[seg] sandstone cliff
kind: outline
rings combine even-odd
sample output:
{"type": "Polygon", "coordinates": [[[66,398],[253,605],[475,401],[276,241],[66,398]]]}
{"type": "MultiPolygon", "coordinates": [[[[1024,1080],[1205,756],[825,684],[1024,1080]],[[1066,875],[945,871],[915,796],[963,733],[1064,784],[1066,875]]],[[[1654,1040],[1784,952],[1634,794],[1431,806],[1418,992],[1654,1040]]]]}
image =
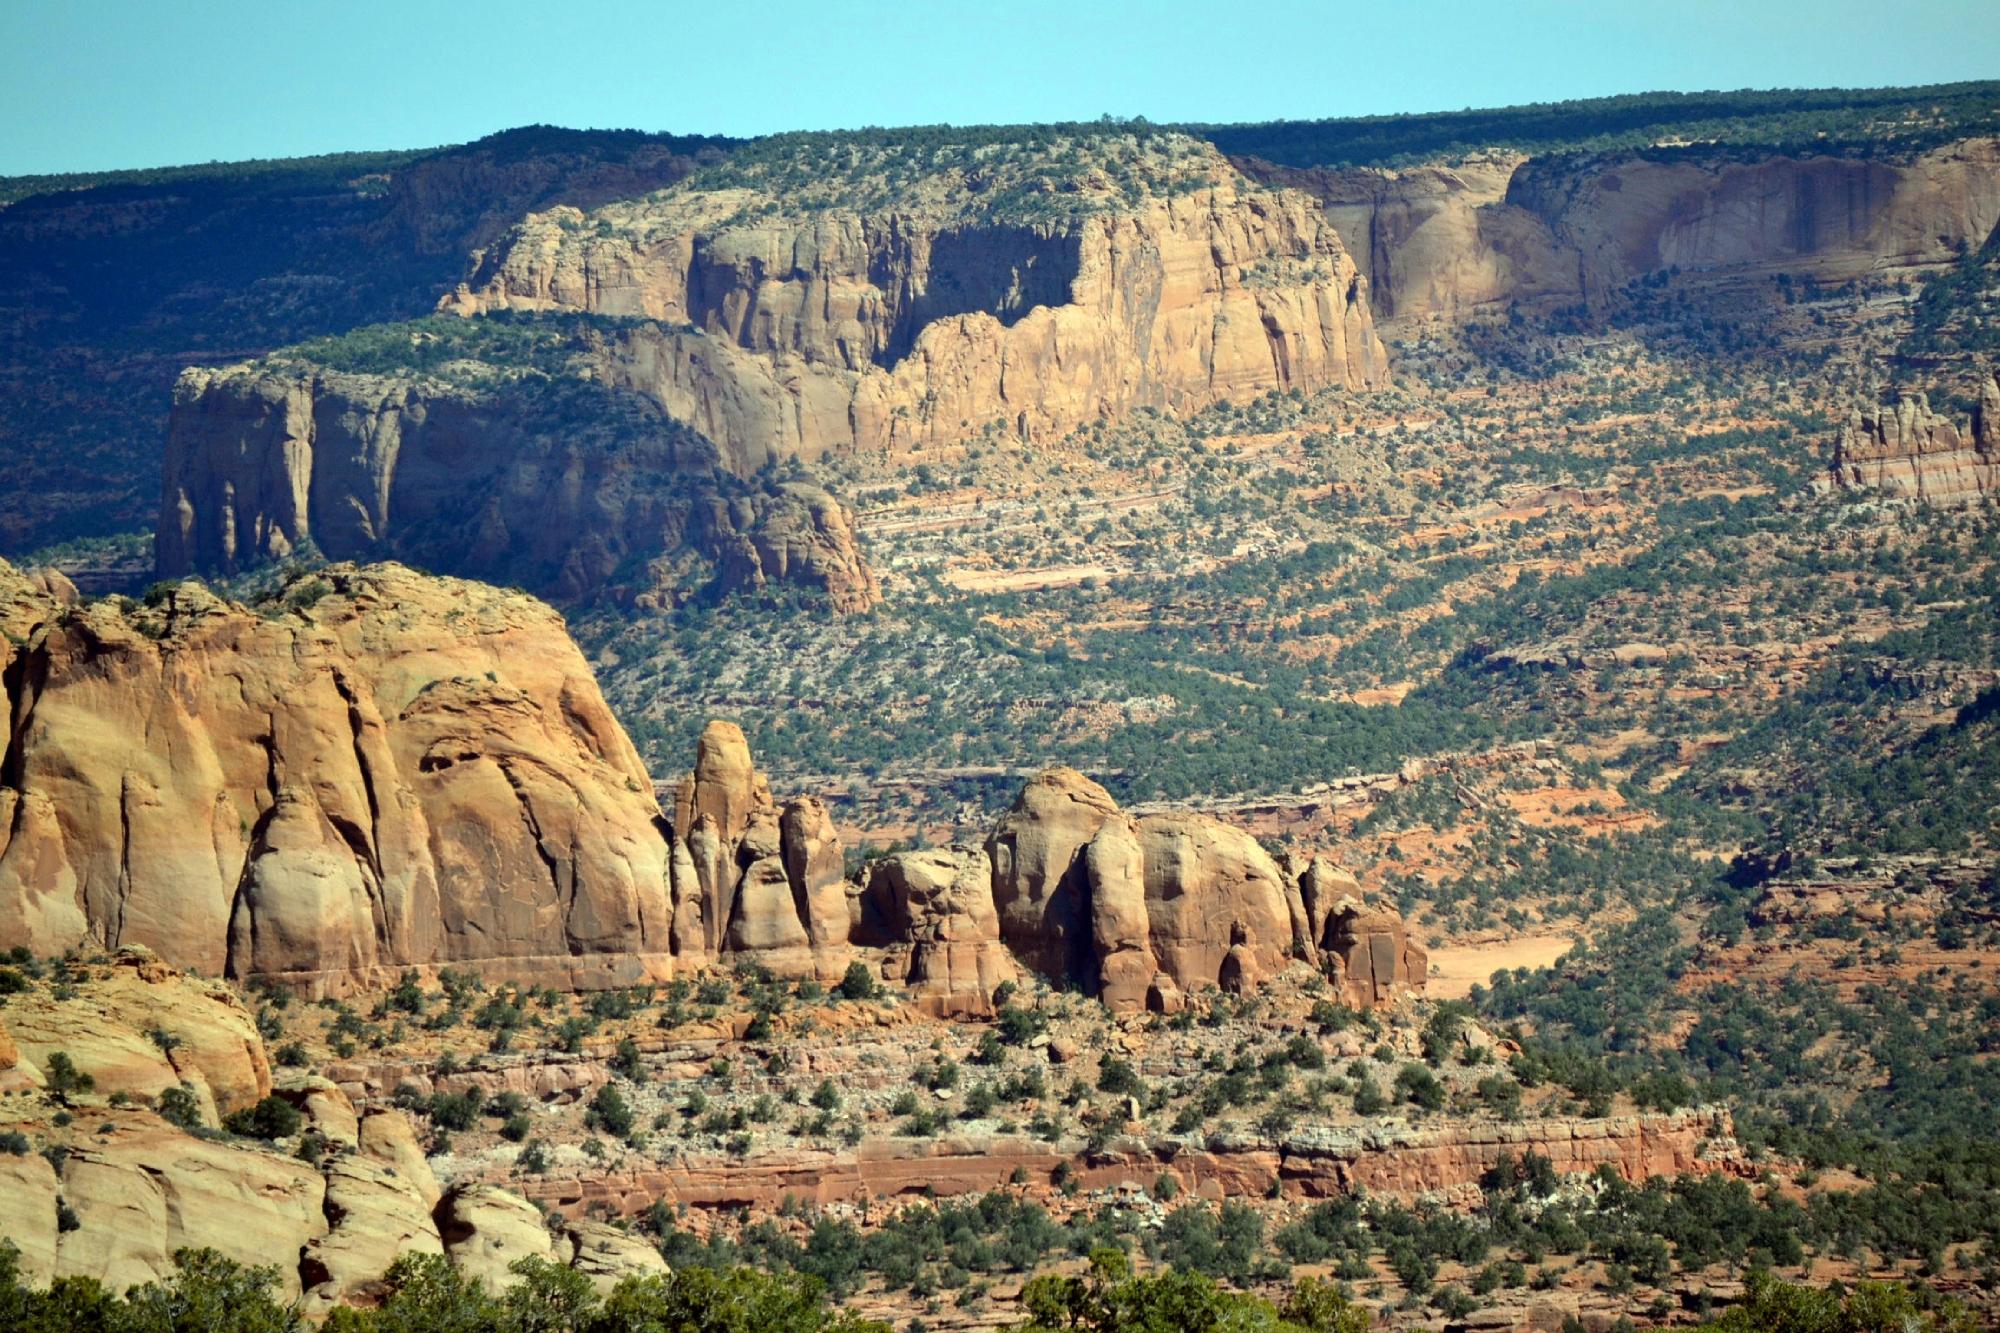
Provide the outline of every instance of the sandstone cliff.
{"type": "Polygon", "coordinates": [[[666,191],[585,213],[567,208],[531,216],[488,252],[446,308],[460,312],[577,310],[663,322],[629,341],[622,376],[716,443],[733,470],[863,448],[904,449],[959,441],[995,425],[1040,440],[1142,405],[1181,411],[1272,389],[1376,386],[1388,373],[1360,275],[1322,212],[1300,193],[1255,188],[1208,147],[1174,134],[1144,140],[1071,145],[1069,156],[966,152],[946,165],[914,148],[845,168],[831,153],[795,182],[783,163],[700,174],[666,191]]]}
{"type": "Polygon", "coordinates": [[[605,594],[647,606],[785,581],[821,589],[838,610],[864,610],[876,600],[875,580],[856,544],[850,512],[825,492],[803,483],[719,489],[716,451],[641,395],[609,389],[591,377],[605,342],[588,330],[503,340],[502,349],[470,349],[444,373],[345,373],[291,359],[186,373],[176,387],[155,556],[162,576],[237,570],[313,547],[333,559],[403,559],[436,571],[519,585],[568,601],[605,594]],[[562,357],[549,374],[535,374],[511,359],[562,357]]]}
{"type": "Polygon", "coordinates": [[[1968,427],[1932,410],[1927,394],[1911,391],[1900,392],[1893,404],[1876,404],[1857,409],[1841,430],[1828,474],[1818,489],[1880,493],[1892,497],[1945,505],[1971,502],[2000,493],[2000,371],[1986,377],[1968,427]]]}
{"type": "MultiPolygon", "coordinates": [[[[670,971],[666,841],[645,772],[554,611],[523,596],[384,567],[338,567],[295,581],[258,610],[225,602],[189,583],[143,607],[110,599],[72,608],[45,601],[38,624],[21,608],[10,612],[9,739],[0,785],[0,942],[52,954],[82,944],[145,944],[176,964],[239,977],[266,976],[323,992],[381,983],[403,966],[502,965],[508,974],[569,987],[628,983],[670,971]]],[[[33,606],[14,580],[16,608],[33,606]]]]}
{"type": "Polygon", "coordinates": [[[1834,281],[1948,262],[1961,245],[1977,249],[2000,221],[2000,140],[1972,138],[1903,160],[1797,156],[1750,158],[1723,152],[1584,154],[1535,159],[1493,154],[1412,170],[1287,168],[1252,160],[1238,164],[1256,179],[1309,192],[1319,199],[1368,279],[1377,317],[1387,320],[1460,317],[1484,306],[1520,301],[1594,299],[1638,277],[1673,267],[1712,279],[1766,278],[1779,271],[1834,281]]]}

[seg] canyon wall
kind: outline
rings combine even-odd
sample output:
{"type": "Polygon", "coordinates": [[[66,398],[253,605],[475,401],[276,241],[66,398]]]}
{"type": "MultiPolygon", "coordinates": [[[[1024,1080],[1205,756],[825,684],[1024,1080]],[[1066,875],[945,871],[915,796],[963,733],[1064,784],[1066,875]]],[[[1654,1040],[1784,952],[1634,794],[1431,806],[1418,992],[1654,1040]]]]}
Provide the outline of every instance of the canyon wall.
{"type": "MultiPolygon", "coordinates": [[[[445,309],[472,316],[497,310],[576,310],[662,321],[661,332],[634,340],[622,367],[625,383],[653,393],[668,413],[715,441],[733,470],[751,470],[771,459],[873,449],[903,450],[961,441],[994,426],[1040,441],[1144,405],[1182,412],[1275,389],[1368,388],[1387,381],[1386,355],[1374,333],[1366,286],[1323,212],[1303,194],[1254,188],[1207,147],[1187,145],[1202,173],[1194,188],[1082,207],[1048,220],[1021,223],[912,203],[796,209],[782,193],[703,187],[699,177],[653,196],[584,213],[566,208],[531,216],[487,252],[445,309]]],[[[1104,193],[1104,182],[1087,177],[1051,188],[1104,193]]]]}
{"type": "Polygon", "coordinates": [[[1780,272],[1834,282],[1949,262],[1960,247],[1978,248],[2000,223],[2000,140],[1971,138],[1900,161],[1823,156],[1748,157],[1722,152],[1579,154],[1536,159],[1497,154],[1471,155],[1459,163],[1398,170],[1372,168],[1286,168],[1249,159],[1237,165],[1257,180],[1307,191],[1320,200],[1368,280],[1377,318],[1397,321],[1463,317],[1485,306],[1598,298],[1634,279],[1669,268],[1722,280],[1766,280],[1780,272]]]}
{"type": "Polygon", "coordinates": [[[401,559],[432,570],[525,587],[568,602],[604,594],[647,606],[785,581],[821,590],[838,610],[864,610],[877,599],[875,580],[855,542],[850,510],[809,484],[718,487],[717,457],[710,443],[664,415],[650,399],[588,382],[522,382],[493,389],[456,387],[430,378],[340,373],[291,363],[187,371],[175,390],[155,559],[163,578],[199,571],[230,573],[310,548],[340,560],[401,559]]]}

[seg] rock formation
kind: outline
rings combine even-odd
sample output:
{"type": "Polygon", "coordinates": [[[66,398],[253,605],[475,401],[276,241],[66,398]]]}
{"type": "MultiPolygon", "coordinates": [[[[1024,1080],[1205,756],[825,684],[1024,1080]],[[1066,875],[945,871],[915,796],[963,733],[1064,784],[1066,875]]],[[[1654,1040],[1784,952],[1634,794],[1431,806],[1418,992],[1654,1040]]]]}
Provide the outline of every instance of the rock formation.
{"type": "Polygon", "coordinates": [[[1944,505],[1964,503],[2000,493],[2000,371],[1985,377],[1968,428],[1932,410],[1927,394],[1914,391],[1899,392],[1893,405],[1874,405],[1856,410],[1843,428],[1836,445],[1830,473],[1819,489],[1878,493],[1891,497],[1944,505]]]}
{"type": "Polygon", "coordinates": [[[1301,194],[1256,189],[1204,143],[1164,134],[1141,141],[1088,141],[1069,162],[1030,153],[985,164],[860,163],[845,179],[827,157],[807,192],[790,185],[782,167],[748,163],[586,214],[569,207],[531,216],[488,252],[446,308],[461,313],[573,310],[659,321],[627,339],[617,381],[643,391],[714,443],[739,475],[777,458],[955,443],[995,425],[1040,441],[1142,405],[1182,411],[1274,389],[1373,386],[1386,380],[1386,358],[1372,327],[1366,287],[1323,213],[1301,194]],[[1123,193],[1108,174],[1121,163],[1146,171],[1148,184],[1123,193]],[[913,170],[917,176],[884,193],[887,176],[913,170]]]}
{"type": "Polygon", "coordinates": [[[994,905],[991,863],[983,849],[956,844],[949,848],[897,853],[874,863],[861,904],[856,942],[889,947],[888,971],[892,979],[908,987],[924,1010],[940,1016],[978,1018],[994,1013],[993,996],[1001,985],[1020,978],[1016,960],[1001,941],[999,918],[994,905]]]}
{"type": "Polygon", "coordinates": [[[874,577],[857,546],[850,511],[823,490],[801,482],[719,489],[716,451],[645,397],[598,384],[589,365],[603,341],[587,333],[565,342],[575,375],[537,376],[510,362],[548,350],[530,338],[473,372],[454,361],[456,380],[411,373],[356,375],[288,359],[184,374],[176,388],[155,550],[163,578],[199,571],[229,573],[311,549],[334,559],[409,561],[426,569],[521,586],[567,601],[606,595],[648,606],[786,581],[821,590],[838,610],[863,611],[878,598],[874,577]]]}
{"type": "Polygon", "coordinates": [[[1724,152],[1574,154],[1535,159],[1489,153],[1407,170],[1372,168],[1285,168],[1249,159],[1238,164],[1253,179],[1306,191],[1318,198],[1368,280],[1376,316],[1397,323],[1433,317],[1459,318],[1484,306],[1597,298],[1636,278],[1677,266],[1684,273],[1736,280],[1785,272],[1834,282],[1950,261],[1960,246],[1979,247],[2000,221],[2000,140],[1974,139],[1947,145],[1904,160],[1775,155],[1746,161],[1724,152]]]}
{"type": "Polygon", "coordinates": [[[1024,964],[1047,975],[1075,980],[1119,1012],[1175,1009],[1187,993],[1204,988],[1248,990],[1282,971],[1294,958],[1328,970],[1359,1004],[1371,1007],[1424,987],[1425,961],[1393,912],[1364,912],[1353,879],[1323,860],[1282,869],[1251,835],[1206,815],[1171,813],[1129,818],[1101,787],[1073,770],[1056,767],[1032,778],[987,842],[1002,937],[1024,964]],[[1377,967],[1373,940],[1388,931],[1395,947],[1377,967]],[[1361,946],[1342,933],[1342,922],[1356,922],[1361,946]]]}
{"type": "MultiPolygon", "coordinates": [[[[322,996],[386,987],[404,968],[466,967],[507,979],[574,990],[659,980],[730,957],[787,977],[841,978],[859,946],[882,950],[882,970],[936,1014],[990,1014],[994,991],[1024,967],[1103,995],[1116,1010],[1175,1009],[1198,988],[1250,989],[1297,959],[1330,969],[1365,1004],[1423,985],[1422,959],[1391,914],[1363,914],[1352,881],[1325,862],[1281,869],[1250,835],[1205,815],[1126,816],[1102,787],[1069,768],[1033,777],[984,845],[888,857],[861,882],[850,877],[832,813],[813,797],[778,805],[735,723],[709,722],[665,818],[639,761],[554,612],[527,597],[387,566],[336,566],[294,578],[256,608],[224,601],[193,582],[161,590],[144,606],[113,598],[77,605],[9,568],[0,582],[11,740],[0,792],[0,945],[50,954],[89,944],[123,950],[110,974],[127,1019],[82,1030],[58,1007],[15,1005],[6,1021],[22,1083],[50,1050],[72,1049],[105,1084],[145,1098],[187,1081],[209,1122],[270,1092],[270,1070],[248,1061],[250,1018],[225,990],[191,982],[167,965],[279,982],[322,996]],[[188,1029],[173,1052],[144,1035],[157,1026],[188,1029]]],[[[345,1143],[361,1128],[302,1084],[282,1091],[345,1143]]]]}
{"type": "Polygon", "coordinates": [[[671,972],[667,846],[647,775],[554,611],[518,594],[381,567],[335,567],[295,580],[257,611],[184,583],[144,607],[110,599],[71,609],[48,602],[6,674],[12,740],[0,786],[0,942],[48,954],[81,944],[146,945],[174,964],[237,977],[265,976],[326,994],[386,983],[402,966],[494,965],[511,977],[568,987],[626,984],[671,972]]]}
{"type": "Polygon", "coordinates": [[[224,1114],[252,1105],[272,1091],[272,1074],[252,1015],[228,986],[186,975],[137,947],[120,951],[107,966],[90,968],[92,1002],[88,1008],[54,1001],[44,991],[17,999],[5,1006],[4,1019],[18,1065],[40,1086],[52,1054],[61,1052],[107,1096],[120,1092],[150,1103],[169,1087],[184,1086],[193,1094],[204,1123],[214,1126],[224,1114]]]}

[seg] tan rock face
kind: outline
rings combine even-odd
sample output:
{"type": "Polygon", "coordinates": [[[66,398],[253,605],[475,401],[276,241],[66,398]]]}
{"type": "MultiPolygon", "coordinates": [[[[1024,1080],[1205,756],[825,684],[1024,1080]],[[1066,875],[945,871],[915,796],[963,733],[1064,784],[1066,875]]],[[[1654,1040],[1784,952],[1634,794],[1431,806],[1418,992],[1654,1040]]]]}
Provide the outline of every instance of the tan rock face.
{"type": "Polygon", "coordinates": [[[675,826],[690,830],[703,815],[714,819],[720,840],[732,843],[741,838],[755,813],[773,807],[768,781],[755,768],[745,736],[737,723],[716,719],[705,726],[699,739],[694,770],[683,781],[676,803],[675,826]]]}
{"type": "Polygon", "coordinates": [[[1773,157],[1751,162],[1691,155],[1656,161],[1628,153],[1539,159],[1477,154],[1454,166],[1411,169],[1291,169],[1249,160],[1239,165],[1255,179],[1306,191],[1319,199],[1368,280],[1377,317],[1398,322],[1439,316],[1453,318],[1512,301],[1573,301],[1602,295],[1635,278],[1676,266],[1684,272],[1731,280],[1787,271],[1833,281],[1909,266],[1949,262],[1959,244],[1977,249],[2000,220],[2000,140],[1975,139],[1945,146],[1902,163],[1823,157],[1773,157]]]}
{"type": "Polygon", "coordinates": [[[558,1262],[557,1244],[543,1220],[541,1213],[528,1201],[496,1186],[476,1184],[454,1189],[439,1205],[436,1216],[445,1249],[455,1268],[484,1282],[491,1291],[515,1285],[519,1278],[508,1271],[511,1264],[527,1256],[558,1262]]]}
{"type": "Polygon", "coordinates": [[[1251,835],[1205,816],[1155,815],[1138,821],[1152,950],[1161,967],[1184,991],[1211,984],[1233,991],[1248,990],[1285,968],[1293,934],[1281,871],[1251,835]]]}
{"type": "Polygon", "coordinates": [[[371,1294],[391,1265],[403,1254],[441,1254],[445,1252],[430,1206],[416,1183],[389,1166],[362,1156],[345,1154],[332,1159],[325,1172],[325,1210],[332,1229],[307,1243],[299,1263],[300,1281],[319,1308],[371,1294]]]}
{"type": "Polygon", "coordinates": [[[385,567],[334,567],[291,588],[293,607],[256,614],[186,584],[152,608],[97,602],[66,614],[51,606],[8,681],[20,744],[5,787],[15,816],[0,843],[0,943],[34,947],[142,943],[172,962],[215,974],[272,977],[326,993],[386,983],[401,966],[491,965],[520,980],[574,987],[626,984],[671,972],[666,839],[647,776],[554,612],[523,596],[385,567]]]}
{"type": "Polygon", "coordinates": [[[56,1001],[45,991],[19,997],[5,1007],[5,1018],[23,1062],[41,1072],[58,1050],[94,1080],[97,1094],[121,1092],[152,1102],[165,1090],[186,1083],[194,1093],[210,1125],[229,1112],[254,1104],[273,1089],[270,1067],[252,1015],[227,986],[182,974],[141,949],[121,952],[108,967],[90,969],[87,1001],[56,1001]]]}
{"type": "Polygon", "coordinates": [[[919,1004],[936,1016],[985,1017],[994,1013],[993,996],[999,986],[1020,977],[1014,957],[1001,942],[999,918],[994,906],[991,865],[984,851],[974,846],[959,846],[899,853],[874,863],[862,905],[862,918],[857,937],[862,942],[906,947],[906,953],[892,946],[892,976],[912,989],[919,1004]]]}
{"type": "Polygon", "coordinates": [[[12,1155],[0,1155],[0,1234],[17,1246],[21,1277],[31,1285],[45,1285],[55,1277],[58,1242],[57,1177],[47,1160],[38,1154],[12,1155]]]}
{"type": "Polygon", "coordinates": [[[853,924],[842,840],[823,801],[808,796],[787,804],[781,818],[781,854],[794,901],[809,936],[817,974],[822,978],[839,978],[847,966],[853,924]]]}
{"type": "Polygon", "coordinates": [[[1386,382],[1386,355],[1373,330],[1365,284],[1323,213],[1302,194],[1256,190],[1206,145],[1176,139],[1177,185],[1130,202],[1085,176],[1061,216],[1026,224],[977,210],[983,186],[940,168],[909,191],[909,202],[872,208],[797,208],[786,190],[691,180],[659,194],[585,214],[567,208],[531,216],[488,253],[445,308],[468,314],[502,310],[579,310],[650,318],[668,324],[625,340],[618,383],[644,392],[719,447],[729,468],[745,475],[773,459],[881,448],[900,450],[958,442],[997,423],[1031,439],[1054,439],[1083,424],[1146,405],[1180,412],[1273,389],[1371,386],[1386,382]]]}
{"type": "Polygon", "coordinates": [[[987,841],[986,849],[993,866],[994,901],[1000,915],[1002,937],[1025,965],[1046,975],[1088,977],[1091,959],[1088,874],[1080,856],[1105,822],[1117,814],[1116,802],[1102,787],[1071,768],[1051,768],[1032,778],[987,841]]]}
{"type": "MultiPolygon", "coordinates": [[[[313,1167],[281,1155],[192,1138],[157,1124],[126,1122],[113,1135],[92,1137],[64,1160],[60,1193],[77,1215],[79,1227],[60,1236],[57,1249],[57,1273],[93,1277],[115,1291],[163,1277],[172,1271],[172,1254],[181,1248],[211,1248],[245,1265],[268,1264],[274,1255],[293,1256],[327,1232],[323,1180],[313,1167]]],[[[298,1271],[287,1260],[278,1266],[278,1291],[287,1297],[301,1293],[298,1271]]]]}
{"type": "Polygon", "coordinates": [[[1879,493],[1891,497],[1945,505],[1969,503],[2000,492],[2000,371],[1985,379],[1968,428],[1931,409],[1927,394],[1902,392],[1893,404],[1857,409],[1839,435],[1828,479],[1820,488],[1879,493]]]}
{"type": "Polygon", "coordinates": [[[600,1290],[607,1290],[625,1277],[668,1274],[670,1270],[658,1249],[644,1238],[602,1222],[580,1221],[568,1225],[560,1250],[571,1267],[590,1277],[600,1290]]]}

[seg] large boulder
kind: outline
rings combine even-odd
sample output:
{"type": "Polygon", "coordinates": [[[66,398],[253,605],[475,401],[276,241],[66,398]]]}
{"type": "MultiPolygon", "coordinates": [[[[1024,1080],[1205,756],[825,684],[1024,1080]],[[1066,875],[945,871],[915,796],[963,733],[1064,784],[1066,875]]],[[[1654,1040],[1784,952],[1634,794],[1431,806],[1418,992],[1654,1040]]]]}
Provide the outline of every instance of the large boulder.
{"type": "Polygon", "coordinates": [[[730,953],[749,956],[778,976],[803,977],[816,975],[812,942],[800,917],[783,861],[776,855],[757,859],[744,870],[735,900],[727,941],[730,953]]]}
{"type": "Polygon", "coordinates": [[[325,1211],[332,1230],[308,1242],[300,1261],[301,1280],[317,1309],[372,1294],[389,1268],[403,1254],[442,1254],[444,1249],[431,1207],[417,1183],[390,1166],[361,1155],[344,1154],[330,1160],[325,1171],[325,1211]]]}
{"type": "Polygon", "coordinates": [[[1290,958],[1292,930],[1284,877],[1273,859],[1251,835],[1205,815],[1161,814],[1138,820],[1138,841],[1143,860],[1147,916],[1153,954],[1161,969],[1185,991],[1208,985],[1245,990],[1283,970],[1290,958]]]}
{"type": "Polygon", "coordinates": [[[1424,989],[1429,965],[1425,951],[1407,932],[1402,917],[1389,909],[1370,908],[1349,899],[1338,905],[1328,924],[1325,954],[1332,979],[1348,1002],[1358,1007],[1375,1007],[1390,1003],[1403,994],[1424,989]]]}
{"type": "Polygon", "coordinates": [[[664,1276],[671,1271],[659,1250],[646,1239],[603,1222],[586,1220],[570,1223],[558,1247],[558,1255],[573,1268],[590,1278],[600,1291],[607,1291],[625,1277],[664,1276]]]}
{"type": "Polygon", "coordinates": [[[520,1279],[508,1269],[521,1258],[533,1257],[558,1263],[564,1259],[540,1212],[526,1200],[494,1185],[474,1184],[453,1189],[440,1203],[435,1215],[445,1250],[455,1268],[495,1290],[516,1284],[520,1279]]]}
{"type": "Polygon", "coordinates": [[[1074,769],[1057,766],[1032,777],[989,838],[985,846],[993,867],[993,896],[1004,940],[1026,966],[1049,976],[1087,978],[1093,971],[1088,875],[1081,854],[1105,822],[1117,814],[1116,802],[1102,787],[1074,769]]]}
{"type": "Polygon", "coordinates": [[[901,852],[874,864],[863,902],[862,939],[890,945],[892,976],[911,988],[919,1005],[934,1015],[985,1018],[994,1012],[993,995],[1001,984],[1019,978],[1015,961],[1000,939],[999,920],[993,904],[991,865],[981,848],[960,844],[948,848],[901,852]]]}

